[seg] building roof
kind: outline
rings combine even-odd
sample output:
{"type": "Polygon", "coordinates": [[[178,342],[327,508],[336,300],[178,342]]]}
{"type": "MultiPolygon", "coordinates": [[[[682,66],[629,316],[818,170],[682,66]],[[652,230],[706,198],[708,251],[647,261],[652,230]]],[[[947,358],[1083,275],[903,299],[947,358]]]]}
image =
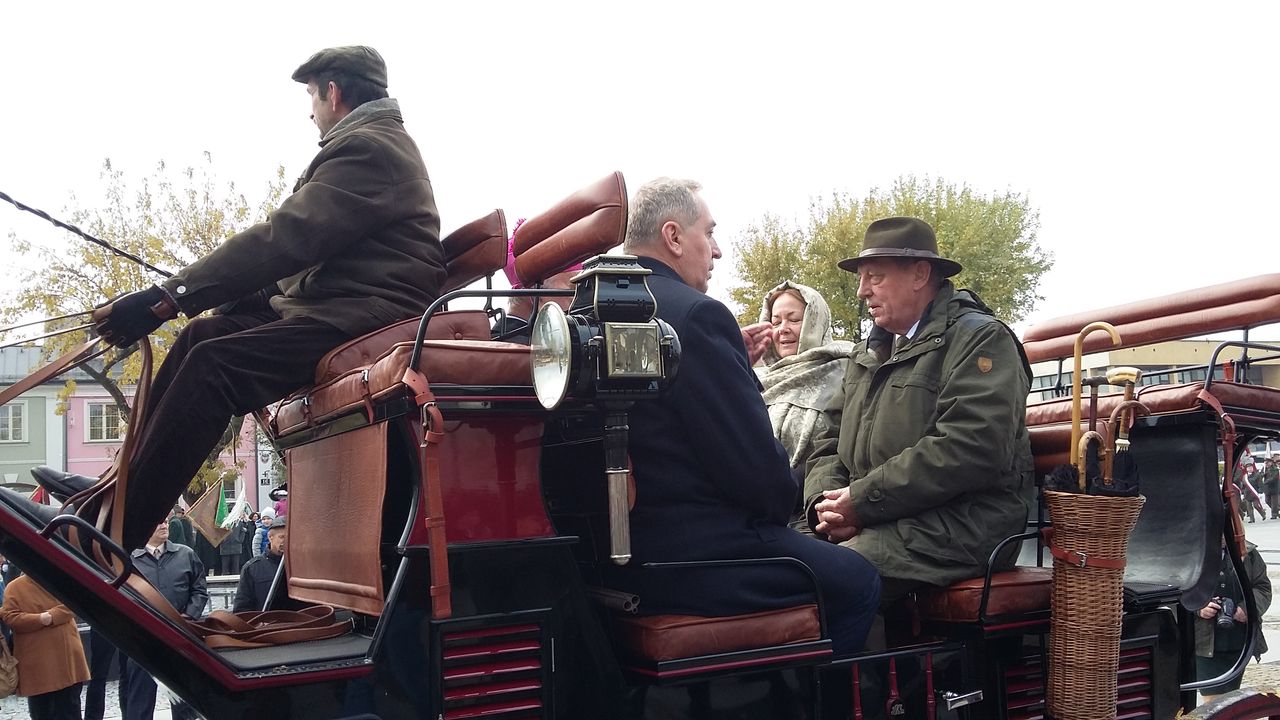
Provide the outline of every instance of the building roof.
{"type": "MultiPolygon", "coordinates": [[[[38,369],[51,359],[46,357],[44,348],[36,346],[20,346],[16,347],[0,348],[0,385],[11,385],[19,381],[38,369]]],[[[50,380],[48,384],[61,384],[68,378],[81,382],[97,382],[89,375],[78,368],[70,371],[62,376],[50,380]]]]}

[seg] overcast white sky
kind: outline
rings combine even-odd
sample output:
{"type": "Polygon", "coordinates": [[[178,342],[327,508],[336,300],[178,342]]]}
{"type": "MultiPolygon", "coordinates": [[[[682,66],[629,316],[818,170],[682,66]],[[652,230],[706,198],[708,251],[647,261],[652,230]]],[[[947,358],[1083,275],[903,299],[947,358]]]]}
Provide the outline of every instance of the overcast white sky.
{"type": "MultiPolygon", "coordinates": [[[[280,163],[292,179],[317,150],[306,90],[288,77],[317,48],[341,44],[372,44],[388,61],[390,84],[430,169],[446,231],[499,206],[513,218],[534,213],[611,170],[622,170],[632,187],[661,174],[701,180],[726,250],[739,230],[768,211],[802,221],[811,197],[842,190],[860,196],[905,174],[939,177],[986,192],[1025,192],[1041,215],[1040,244],[1057,256],[1031,321],[1274,271],[1277,231],[1273,220],[1280,164],[1276,96],[1280,4],[1271,3],[686,2],[420,2],[19,3],[5,8],[0,37],[5,99],[0,115],[0,190],[57,214],[73,194],[91,199],[104,157],[137,178],[163,159],[172,167],[194,164],[209,150],[219,179],[236,181],[252,198],[280,163]]],[[[80,242],[6,205],[0,207],[0,238],[12,231],[47,242],[80,242]]],[[[726,300],[734,263],[728,256],[717,267],[711,293],[726,300]]],[[[15,282],[23,271],[5,240],[0,267],[15,282]]]]}

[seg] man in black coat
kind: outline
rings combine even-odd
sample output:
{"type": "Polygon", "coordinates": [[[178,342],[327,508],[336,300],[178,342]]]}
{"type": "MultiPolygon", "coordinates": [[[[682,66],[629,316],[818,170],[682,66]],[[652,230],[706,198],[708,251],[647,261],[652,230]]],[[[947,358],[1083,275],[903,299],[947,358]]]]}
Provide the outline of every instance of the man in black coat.
{"type": "Polygon", "coordinates": [[[705,295],[713,263],[721,254],[711,234],[715,224],[695,182],[661,178],[640,187],[633,200],[624,252],[639,256],[639,263],[653,272],[646,280],[657,302],[657,315],[677,330],[682,350],[678,374],[661,400],[637,404],[630,413],[630,452],[636,484],[636,503],[631,513],[632,559],[629,565],[611,570],[611,585],[639,594],[643,611],[716,616],[747,613],[814,602],[813,584],[804,570],[782,564],[682,570],[640,567],[647,562],[769,558],[798,558],[815,574],[827,609],[828,630],[838,655],[860,651],[878,606],[880,580],[873,567],[857,553],[800,534],[786,526],[799,492],[785,452],[774,436],[743,338],[749,339],[723,304],[705,295]]]}
{"type": "MultiPolygon", "coordinates": [[[[250,560],[242,569],[233,604],[233,612],[264,610],[267,597],[284,555],[287,544],[287,519],[283,515],[274,519],[268,531],[268,545],[267,552],[250,560]]],[[[293,609],[302,605],[279,593],[276,600],[272,605],[272,609],[293,609]]]]}

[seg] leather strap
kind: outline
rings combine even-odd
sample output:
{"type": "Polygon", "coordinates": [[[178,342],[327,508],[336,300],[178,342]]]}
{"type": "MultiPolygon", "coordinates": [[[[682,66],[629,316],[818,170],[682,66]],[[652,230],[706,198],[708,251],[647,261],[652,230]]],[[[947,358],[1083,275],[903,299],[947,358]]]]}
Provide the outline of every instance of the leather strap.
{"type": "Polygon", "coordinates": [[[1061,548],[1052,543],[1052,528],[1044,528],[1042,532],[1046,545],[1054,557],[1071,566],[1081,568],[1091,567],[1123,570],[1126,565],[1126,558],[1109,558],[1090,556],[1085,553],[1061,548]]]}
{"type": "Polygon", "coordinates": [[[1207,389],[1201,389],[1196,397],[1216,412],[1220,419],[1222,440],[1222,451],[1224,460],[1223,497],[1224,504],[1229,508],[1228,519],[1231,529],[1231,536],[1240,557],[1245,557],[1247,551],[1243,519],[1240,514],[1238,500],[1234,492],[1234,480],[1239,460],[1235,447],[1237,435],[1233,419],[1224,409],[1219,400],[1207,389]]]}
{"type": "Polygon", "coordinates": [[[219,610],[198,621],[190,621],[190,627],[212,648],[253,648],[331,638],[345,634],[354,628],[352,619],[338,621],[332,606],[314,605],[299,611],[271,611],[231,613],[219,610]]]}
{"type": "Polygon", "coordinates": [[[182,615],[141,575],[132,572],[125,583],[172,623],[189,630],[203,640],[209,648],[217,649],[262,647],[338,637],[352,631],[354,627],[353,619],[337,620],[333,607],[321,605],[310,606],[299,611],[276,611],[232,613],[218,610],[199,620],[193,620],[182,615]]]}
{"type": "Polygon", "coordinates": [[[443,438],[443,419],[426,377],[415,368],[407,368],[402,379],[414,394],[415,403],[421,408],[422,420],[418,459],[425,496],[426,526],[428,540],[431,583],[432,619],[444,619],[451,616],[451,591],[442,485],[439,474],[438,447],[443,438]]]}

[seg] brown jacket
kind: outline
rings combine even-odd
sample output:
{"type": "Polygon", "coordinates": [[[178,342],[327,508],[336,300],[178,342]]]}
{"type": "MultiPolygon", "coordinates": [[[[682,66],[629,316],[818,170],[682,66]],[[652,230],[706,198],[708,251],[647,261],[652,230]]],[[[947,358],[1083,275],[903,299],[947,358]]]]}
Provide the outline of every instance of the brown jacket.
{"type": "Polygon", "coordinates": [[[91,679],[73,614],[63,605],[24,574],[5,587],[3,605],[0,609],[0,617],[13,631],[14,644],[13,653],[19,662],[19,677],[18,696],[30,696],[50,693],[91,679]],[[40,616],[47,611],[52,615],[52,624],[46,626],[41,623],[40,616]]]}
{"type": "Polygon", "coordinates": [[[361,104],[321,141],[321,149],[301,178],[295,190],[267,220],[229,238],[213,252],[185,268],[163,283],[188,317],[268,288],[272,307],[285,318],[303,316],[322,320],[356,336],[422,313],[436,297],[446,273],[432,186],[417,146],[406,133],[396,100],[386,99],[361,104]]]}

